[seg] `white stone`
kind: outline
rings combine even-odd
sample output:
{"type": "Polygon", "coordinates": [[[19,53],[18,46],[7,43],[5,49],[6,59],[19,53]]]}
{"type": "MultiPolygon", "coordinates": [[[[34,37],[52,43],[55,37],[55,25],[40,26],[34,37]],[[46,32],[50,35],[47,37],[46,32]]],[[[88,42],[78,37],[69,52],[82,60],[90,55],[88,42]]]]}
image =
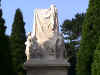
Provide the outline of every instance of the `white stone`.
{"type": "Polygon", "coordinates": [[[35,31],[31,33],[32,34],[28,36],[26,43],[26,53],[27,59],[32,58],[38,58],[51,59],[53,60],[59,58],[59,59],[63,59],[64,50],[65,50],[64,42],[62,34],[59,33],[58,26],[58,18],[57,7],[56,9],[55,5],[51,5],[50,8],[46,9],[36,9],[34,13],[35,13],[34,16],[34,21],[35,29],[32,29],[35,31]]]}
{"type": "Polygon", "coordinates": [[[25,53],[27,57],[27,60],[29,60],[30,56],[30,51],[29,53],[30,48],[32,45],[32,41],[31,32],[28,33],[27,41],[25,42],[26,48],[25,53]]]}
{"type": "Polygon", "coordinates": [[[36,9],[35,11],[34,20],[35,24],[34,22],[35,27],[34,32],[28,34],[28,37],[26,43],[25,41],[26,46],[26,50],[25,52],[27,57],[27,61],[25,62],[24,66],[27,71],[27,75],[67,75],[67,71],[69,66],[70,66],[68,62],[67,63],[67,59],[66,62],[63,55],[64,55],[65,45],[64,47],[64,42],[62,34],[59,33],[58,28],[58,21],[57,8],[53,5],[51,5],[50,8],[46,9],[36,9]]]}
{"type": "Polygon", "coordinates": [[[57,10],[55,6],[53,5],[51,5],[51,7],[47,9],[36,9],[35,11],[34,18],[35,24],[34,22],[35,27],[34,31],[35,29],[35,34],[34,37],[35,35],[39,44],[42,44],[50,39],[48,38],[52,38],[54,36],[54,32],[57,31],[58,31],[58,19],[57,10]]]}

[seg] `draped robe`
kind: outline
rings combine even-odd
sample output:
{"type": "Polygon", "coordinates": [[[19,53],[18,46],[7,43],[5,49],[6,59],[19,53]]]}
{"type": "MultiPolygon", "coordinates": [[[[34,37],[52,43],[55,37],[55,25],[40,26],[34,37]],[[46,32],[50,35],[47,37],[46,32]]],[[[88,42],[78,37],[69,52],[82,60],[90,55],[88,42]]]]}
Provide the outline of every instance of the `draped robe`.
{"type": "Polygon", "coordinates": [[[58,19],[57,15],[58,17],[57,13],[57,9],[53,6],[49,7],[51,8],[45,9],[36,9],[35,12],[34,16],[34,20],[35,30],[34,28],[35,32],[34,30],[34,35],[37,39],[37,42],[40,44],[42,44],[47,41],[55,35],[54,32],[58,32],[58,19]]]}

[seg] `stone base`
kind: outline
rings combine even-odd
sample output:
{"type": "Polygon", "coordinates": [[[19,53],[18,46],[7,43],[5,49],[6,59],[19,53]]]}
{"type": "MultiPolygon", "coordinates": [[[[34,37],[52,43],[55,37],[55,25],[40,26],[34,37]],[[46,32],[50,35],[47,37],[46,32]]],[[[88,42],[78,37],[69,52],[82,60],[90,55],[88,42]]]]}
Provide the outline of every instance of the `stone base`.
{"type": "Polygon", "coordinates": [[[68,67],[69,65],[66,61],[62,60],[51,60],[37,59],[32,59],[28,61],[24,64],[24,68],[26,69],[27,73],[27,75],[67,75],[68,67]]]}

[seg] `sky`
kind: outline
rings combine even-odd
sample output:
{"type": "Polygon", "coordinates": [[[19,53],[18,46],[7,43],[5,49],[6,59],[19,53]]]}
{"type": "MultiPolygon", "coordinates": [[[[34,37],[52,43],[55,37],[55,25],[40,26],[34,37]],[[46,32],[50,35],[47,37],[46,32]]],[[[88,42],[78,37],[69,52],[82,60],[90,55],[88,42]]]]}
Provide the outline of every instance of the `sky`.
{"type": "Polygon", "coordinates": [[[12,34],[11,33],[12,25],[14,18],[15,13],[17,8],[20,8],[23,14],[24,20],[25,24],[26,22],[25,27],[26,33],[28,32],[32,32],[34,20],[33,17],[34,19],[34,12],[35,8],[49,8],[51,4],[57,5],[56,6],[58,10],[58,13],[59,25],[62,25],[64,20],[69,19],[75,18],[74,17],[76,13],[79,13],[86,12],[87,8],[88,8],[88,4],[89,0],[2,0],[1,5],[3,12],[3,18],[4,18],[6,23],[4,24],[7,26],[6,33],[8,35],[12,34]]]}

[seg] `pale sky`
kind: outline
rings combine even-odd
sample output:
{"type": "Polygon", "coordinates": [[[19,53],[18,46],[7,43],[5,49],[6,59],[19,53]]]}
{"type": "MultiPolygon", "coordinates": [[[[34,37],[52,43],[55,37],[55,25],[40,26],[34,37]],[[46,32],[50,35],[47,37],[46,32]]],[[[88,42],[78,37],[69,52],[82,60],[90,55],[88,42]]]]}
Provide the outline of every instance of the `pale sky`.
{"type": "Polygon", "coordinates": [[[26,34],[28,32],[32,32],[33,23],[34,13],[34,9],[37,8],[50,8],[48,7],[52,4],[55,4],[58,10],[58,16],[60,25],[62,24],[65,19],[70,19],[74,17],[76,13],[79,13],[86,12],[87,7],[88,9],[88,4],[89,0],[2,0],[2,7],[1,5],[3,12],[3,17],[5,20],[6,24],[5,24],[7,27],[6,34],[9,35],[11,34],[11,29],[15,13],[16,9],[19,8],[20,8],[23,14],[24,20],[26,24],[25,25],[26,34]]]}

